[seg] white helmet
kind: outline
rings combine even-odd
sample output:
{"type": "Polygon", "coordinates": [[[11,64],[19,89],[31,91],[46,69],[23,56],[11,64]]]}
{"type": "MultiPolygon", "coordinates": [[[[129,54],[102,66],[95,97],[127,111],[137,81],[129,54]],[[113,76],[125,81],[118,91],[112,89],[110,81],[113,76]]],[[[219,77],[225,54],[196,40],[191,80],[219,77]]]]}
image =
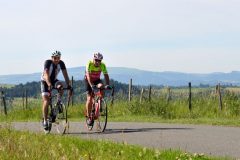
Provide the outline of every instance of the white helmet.
{"type": "Polygon", "coordinates": [[[95,52],[94,55],[94,59],[101,60],[103,59],[103,55],[99,52],[95,52]]]}
{"type": "Polygon", "coordinates": [[[56,51],[52,53],[52,57],[60,57],[61,56],[61,52],[56,50],[56,51]]]}

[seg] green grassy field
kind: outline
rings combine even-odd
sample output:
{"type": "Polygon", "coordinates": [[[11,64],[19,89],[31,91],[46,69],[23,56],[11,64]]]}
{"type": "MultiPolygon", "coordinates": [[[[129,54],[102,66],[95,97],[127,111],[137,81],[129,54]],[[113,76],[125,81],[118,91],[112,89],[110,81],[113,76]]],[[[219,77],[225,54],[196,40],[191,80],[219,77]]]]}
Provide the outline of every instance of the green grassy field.
{"type": "MultiPolygon", "coordinates": [[[[224,93],[222,98],[223,102],[223,109],[220,111],[219,104],[219,100],[213,89],[192,89],[192,110],[190,111],[188,107],[188,89],[175,89],[171,91],[171,97],[168,102],[166,89],[159,93],[159,90],[155,90],[150,102],[145,94],[145,97],[140,104],[138,95],[133,96],[132,103],[117,97],[115,99],[114,105],[109,105],[109,121],[141,122],[168,123],[200,124],[234,126],[240,126],[240,105],[239,90],[235,88],[224,89],[224,93]]],[[[134,159],[222,159],[220,158],[211,158],[204,156],[190,154],[179,151],[156,151],[144,148],[123,144],[119,144],[103,141],[95,141],[83,140],[64,136],[44,135],[25,132],[17,132],[10,129],[0,129],[0,159],[34,159],[46,159],[52,156],[56,159],[64,157],[63,159],[131,159],[131,155],[133,155],[134,159]],[[51,149],[49,150],[44,149],[39,153],[40,149],[51,144],[51,149]],[[30,142],[24,140],[29,138],[30,142]],[[31,141],[36,141],[32,145],[31,141]],[[21,148],[17,146],[26,146],[21,148]],[[96,154],[97,151],[101,153],[96,154]]],[[[27,109],[22,107],[22,99],[18,98],[13,101],[10,108],[8,106],[8,115],[6,116],[0,113],[0,122],[25,121],[40,121],[42,116],[41,109],[41,100],[33,98],[29,100],[27,109]]],[[[84,121],[84,102],[68,107],[68,116],[70,121],[84,121]]]]}
{"type": "MultiPolygon", "coordinates": [[[[204,124],[237,126],[240,126],[240,96],[238,88],[225,88],[222,97],[222,111],[219,107],[219,100],[213,88],[196,88],[192,89],[192,109],[190,112],[188,105],[188,89],[184,88],[182,89],[177,89],[171,90],[171,96],[170,100],[167,100],[166,90],[153,90],[153,95],[150,101],[145,97],[140,104],[138,95],[133,96],[132,102],[128,102],[127,100],[122,100],[118,97],[115,97],[114,105],[109,105],[109,121],[133,121],[156,122],[179,123],[204,124]]],[[[27,108],[23,108],[23,102],[21,98],[15,98],[8,108],[8,117],[0,116],[0,121],[39,121],[41,118],[41,100],[39,99],[29,98],[27,108]]],[[[83,120],[85,114],[83,114],[85,106],[84,102],[69,107],[69,117],[71,121],[78,121],[83,120]]]]}
{"type": "Polygon", "coordinates": [[[228,158],[218,158],[208,157],[203,154],[192,154],[180,151],[166,150],[156,150],[125,144],[127,143],[114,143],[109,141],[97,140],[84,140],[79,138],[73,137],[54,135],[49,135],[39,134],[27,132],[13,131],[10,127],[4,128],[0,126],[0,160],[10,160],[8,159],[16,160],[23,159],[27,160],[38,159],[46,159],[79,160],[112,160],[110,159],[119,160],[159,160],[178,160],[182,159],[187,160],[199,160],[230,159],[228,158]]]}
{"type": "Polygon", "coordinates": [[[11,88],[15,86],[16,85],[6,84],[0,84],[0,87],[5,88],[11,88]]]}

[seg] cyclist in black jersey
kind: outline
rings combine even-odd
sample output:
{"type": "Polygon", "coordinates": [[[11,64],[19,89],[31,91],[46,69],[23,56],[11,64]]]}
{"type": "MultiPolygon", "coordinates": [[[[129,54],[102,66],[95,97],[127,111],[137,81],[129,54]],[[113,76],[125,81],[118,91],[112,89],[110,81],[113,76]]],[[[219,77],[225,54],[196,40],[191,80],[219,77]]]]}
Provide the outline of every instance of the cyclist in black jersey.
{"type": "Polygon", "coordinates": [[[49,98],[50,93],[52,88],[60,88],[64,86],[65,85],[69,88],[72,88],[70,82],[69,78],[65,64],[61,59],[61,52],[57,51],[56,51],[52,53],[52,55],[51,59],[45,61],[44,66],[44,70],[41,77],[41,89],[43,104],[42,108],[43,120],[43,128],[46,130],[48,130],[47,119],[48,112],[49,98]],[[64,82],[59,81],[57,78],[58,74],[60,71],[61,70],[62,71],[65,81],[66,84],[64,84],[64,82]]]}

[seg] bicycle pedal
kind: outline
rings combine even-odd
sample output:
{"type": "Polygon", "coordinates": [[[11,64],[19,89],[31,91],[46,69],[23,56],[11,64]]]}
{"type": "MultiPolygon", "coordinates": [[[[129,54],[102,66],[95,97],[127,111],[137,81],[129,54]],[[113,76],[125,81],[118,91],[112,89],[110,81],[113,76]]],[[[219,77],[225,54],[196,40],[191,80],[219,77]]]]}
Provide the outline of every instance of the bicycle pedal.
{"type": "Polygon", "coordinates": [[[91,131],[93,127],[91,126],[87,126],[89,131],[91,131]]]}

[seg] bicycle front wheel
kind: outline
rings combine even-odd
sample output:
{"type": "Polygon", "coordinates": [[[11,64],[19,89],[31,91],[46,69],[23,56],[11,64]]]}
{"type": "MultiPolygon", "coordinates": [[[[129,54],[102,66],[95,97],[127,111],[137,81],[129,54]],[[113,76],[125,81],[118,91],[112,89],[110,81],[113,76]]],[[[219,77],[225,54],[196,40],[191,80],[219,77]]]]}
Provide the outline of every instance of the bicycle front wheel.
{"type": "Polygon", "coordinates": [[[58,108],[56,108],[58,111],[58,115],[57,113],[55,124],[56,124],[57,132],[60,134],[65,134],[67,129],[69,128],[69,125],[67,115],[67,108],[64,104],[60,104],[56,106],[58,108]]]}
{"type": "Polygon", "coordinates": [[[106,130],[107,122],[107,115],[108,117],[107,105],[104,99],[102,99],[98,102],[100,103],[100,108],[99,112],[100,112],[98,117],[96,121],[97,123],[97,130],[100,132],[104,132],[105,128],[106,130]]]}

